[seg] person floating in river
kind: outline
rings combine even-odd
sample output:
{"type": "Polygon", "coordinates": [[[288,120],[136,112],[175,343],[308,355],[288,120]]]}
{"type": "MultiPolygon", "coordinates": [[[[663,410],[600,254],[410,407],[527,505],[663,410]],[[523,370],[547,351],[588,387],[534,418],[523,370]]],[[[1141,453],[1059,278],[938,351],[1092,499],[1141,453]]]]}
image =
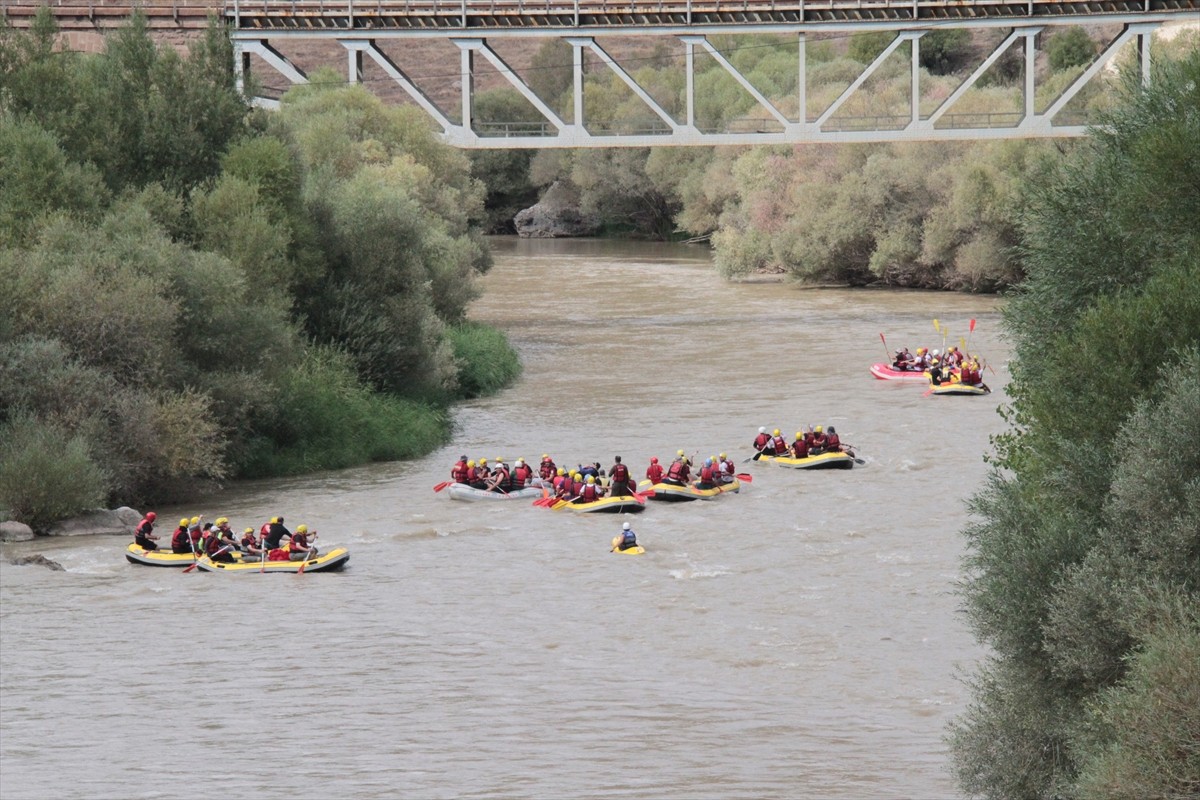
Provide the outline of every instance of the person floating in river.
{"type": "Polygon", "coordinates": [[[153,534],[154,523],[157,517],[156,513],[152,511],[146,514],[136,527],[134,533],[135,543],[147,551],[157,550],[158,545],[154,542],[160,538],[153,534]]]}
{"type": "Polygon", "coordinates": [[[622,534],[614,540],[614,550],[623,551],[638,546],[635,532],[633,531],[629,522],[622,523],[622,534]]]}

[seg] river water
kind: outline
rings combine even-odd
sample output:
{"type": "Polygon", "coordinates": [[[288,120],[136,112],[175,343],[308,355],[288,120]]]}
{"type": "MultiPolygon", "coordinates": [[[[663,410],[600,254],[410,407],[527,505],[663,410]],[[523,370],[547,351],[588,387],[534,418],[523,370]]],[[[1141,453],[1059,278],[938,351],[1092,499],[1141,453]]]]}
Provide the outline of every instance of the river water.
{"type": "Polygon", "coordinates": [[[956,797],[944,741],[946,724],[967,702],[960,671],[979,657],[953,595],[968,517],[963,500],[979,485],[1001,397],[922,397],[923,387],[874,380],[867,371],[890,344],[942,346],[931,320],[948,325],[952,343],[977,319],[971,346],[990,361],[993,390],[1007,382],[996,298],[942,293],[819,289],[769,283],[727,285],[712,270],[707,250],[678,245],[497,239],[497,263],[471,316],[506,330],[526,365],[522,379],[506,393],[459,407],[453,444],[420,460],[234,486],[185,508],[158,508],[165,525],[185,514],[229,515],[238,530],[277,514],[319,530],[322,547],[347,546],[353,555],[344,573],[239,577],[137,567],[123,561],[124,537],[91,537],[5,545],[0,577],[0,797],[16,798],[325,798],[941,798],[956,797]],[[679,448],[705,456],[727,451],[754,480],[741,494],[688,504],[650,503],[640,516],[576,515],[517,503],[461,503],[432,491],[458,455],[610,463],[619,453],[640,478],[651,455],[666,459],[679,448]],[[790,433],[808,424],[834,425],[867,463],[850,471],[799,472],[743,461],[759,425],[790,433]],[[608,553],[623,518],[631,520],[648,554],[635,558],[608,553]],[[39,552],[63,564],[65,573],[8,561],[39,552]]]}

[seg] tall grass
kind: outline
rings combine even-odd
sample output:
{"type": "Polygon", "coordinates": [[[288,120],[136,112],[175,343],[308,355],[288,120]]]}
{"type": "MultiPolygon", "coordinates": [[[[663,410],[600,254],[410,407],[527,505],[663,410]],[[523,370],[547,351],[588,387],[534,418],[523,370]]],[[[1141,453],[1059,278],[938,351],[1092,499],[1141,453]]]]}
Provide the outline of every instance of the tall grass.
{"type": "Polygon", "coordinates": [[[448,329],[447,333],[453,347],[455,357],[459,364],[459,395],[463,398],[472,398],[493,394],[511,383],[521,374],[522,368],[518,355],[502,332],[486,325],[472,322],[466,322],[448,329]]]}
{"type": "Polygon", "coordinates": [[[430,451],[447,439],[449,428],[446,411],[436,406],[374,392],[359,380],[347,356],[328,348],[315,348],[298,367],[289,370],[280,381],[281,394],[269,439],[258,439],[245,455],[240,474],[247,477],[291,475],[319,470],[343,468],[364,463],[416,457],[430,451]]]}

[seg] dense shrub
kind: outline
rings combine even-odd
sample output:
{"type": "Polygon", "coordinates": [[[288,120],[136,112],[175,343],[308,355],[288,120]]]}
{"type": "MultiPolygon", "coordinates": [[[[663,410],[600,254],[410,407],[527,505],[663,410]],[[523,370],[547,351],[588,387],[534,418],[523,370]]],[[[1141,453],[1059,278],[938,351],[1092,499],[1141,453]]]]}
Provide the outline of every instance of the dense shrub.
{"type": "Polygon", "coordinates": [[[1096,45],[1082,27],[1072,26],[1056,32],[1050,36],[1046,45],[1046,51],[1051,68],[1056,71],[1062,71],[1090,64],[1096,55],[1096,45]]]}
{"type": "Polygon", "coordinates": [[[960,782],[966,791],[994,798],[1057,797],[1106,798],[1190,796],[1200,784],[1196,660],[1200,599],[1200,291],[1200,196],[1200,155],[1194,145],[1200,136],[1200,50],[1180,62],[1163,62],[1145,91],[1131,75],[1123,101],[1073,158],[1039,184],[1021,221],[1021,243],[1030,274],[1006,310],[1006,326],[1016,345],[1008,415],[1015,427],[999,438],[988,485],[971,501],[979,523],[969,530],[964,598],[976,635],[995,654],[973,678],[973,703],[954,729],[951,741],[960,782]]]}
{"type": "Polygon", "coordinates": [[[19,415],[0,425],[0,517],[23,521],[36,530],[41,530],[54,521],[99,506],[108,494],[107,474],[89,451],[87,441],[81,435],[72,435],[59,426],[19,415]]]}
{"type": "Polygon", "coordinates": [[[307,353],[303,361],[284,374],[279,383],[279,399],[266,432],[274,446],[248,453],[242,470],[246,476],[295,474],[317,470],[337,469],[362,463],[416,457],[445,442],[448,431],[444,412],[433,406],[375,393],[358,379],[351,360],[329,348],[314,348],[307,353]]]}
{"type": "Polygon", "coordinates": [[[493,394],[519,377],[522,368],[518,355],[509,344],[505,336],[493,328],[476,323],[466,322],[447,329],[455,357],[459,365],[459,393],[461,397],[472,398],[493,394]]]}

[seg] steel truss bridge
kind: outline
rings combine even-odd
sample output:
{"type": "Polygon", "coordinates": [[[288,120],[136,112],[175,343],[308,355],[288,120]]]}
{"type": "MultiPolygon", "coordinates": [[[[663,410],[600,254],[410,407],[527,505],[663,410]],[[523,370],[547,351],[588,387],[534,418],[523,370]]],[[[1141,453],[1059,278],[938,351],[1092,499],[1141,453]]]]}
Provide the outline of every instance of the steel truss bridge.
{"type": "MultiPolygon", "coordinates": [[[[212,11],[221,12],[231,29],[240,85],[245,88],[255,57],[294,84],[308,82],[307,75],[271,44],[316,39],[335,40],[346,52],[348,81],[362,82],[366,58],[375,64],[433,119],[446,142],[462,148],[522,148],[873,142],[1081,136],[1087,125],[1057,117],[1124,45],[1133,42],[1143,81],[1149,77],[1151,34],[1168,22],[1200,22],[1200,0],[1021,0],[537,0],[226,0],[224,7],[179,0],[168,6],[141,6],[153,28],[195,28],[212,11]],[[874,32],[892,32],[891,42],[833,102],[814,116],[808,112],[806,47],[809,36],[874,32]],[[949,28],[994,28],[1008,34],[934,110],[922,114],[920,56],[922,36],[949,28]],[[708,38],[725,34],[769,34],[795,37],[798,75],[794,117],[786,114],[746,78],[708,38]],[[605,37],[664,36],[683,45],[686,88],[680,119],[668,112],[602,46],[605,37]],[[1043,108],[1036,108],[1036,37],[1051,27],[1106,24],[1119,31],[1077,78],[1043,108]],[[549,106],[489,44],[489,38],[561,38],[573,48],[572,114],[565,116],[549,106]],[[460,113],[452,118],[380,48],[380,42],[418,38],[450,40],[460,51],[460,113]],[[659,121],[647,130],[605,132],[588,125],[584,105],[585,56],[604,65],[640,99],[659,121]],[[739,120],[727,130],[709,130],[696,125],[696,55],[709,56],[762,107],[763,120],[739,120]],[[1023,53],[1023,110],[1011,113],[955,114],[952,108],[999,59],[1015,47],[1023,53]],[[911,61],[908,113],[901,115],[847,116],[838,112],[904,44],[911,61]],[[474,114],[476,75],[480,59],[488,63],[545,118],[541,123],[491,123],[474,114]]],[[[129,6],[92,5],[51,6],[63,29],[98,27],[129,16],[129,6]]],[[[35,5],[29,0],[4,0],[0,10],[10,22],[27,21],[35,5]]]]}

